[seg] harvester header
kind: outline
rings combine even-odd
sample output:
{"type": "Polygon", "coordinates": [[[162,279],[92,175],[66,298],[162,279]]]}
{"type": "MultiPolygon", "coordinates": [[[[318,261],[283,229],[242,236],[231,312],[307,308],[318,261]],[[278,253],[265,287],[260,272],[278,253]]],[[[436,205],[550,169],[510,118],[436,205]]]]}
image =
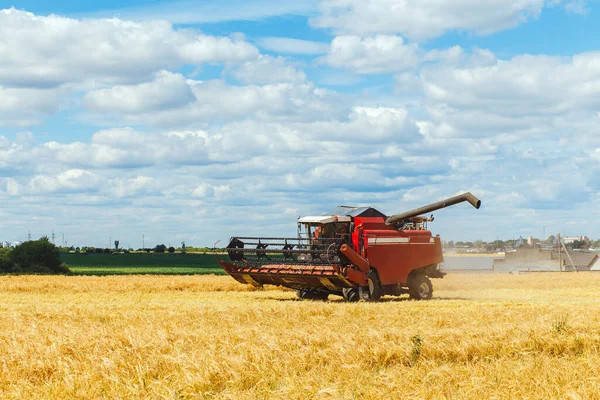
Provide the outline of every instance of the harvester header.
{"type": "Polygon", "coordinates": [[[298,237],[288,238],[266,237],[232,237],[227,248],[229,261],[218,261],[226,272],[239,282],[259,286],[266,284],[279,285],[295,289],[299,298],[324,300],[331,294],[343,296],[346,301],[367,300],[377,300],[384,295],[400,295],[407,293],[414,299],[431,299],[433,290],[430,278],[441,278],[445,275],[438,267],[443,260],[440,236],[432,236],[426,224],[434,220],[421,215],[466,201],[478,209],[482,202],[470,193],[460,195],[403,213],[388,217],[374,208],[341,206],[324,215],[298,218],[298,237]]]}

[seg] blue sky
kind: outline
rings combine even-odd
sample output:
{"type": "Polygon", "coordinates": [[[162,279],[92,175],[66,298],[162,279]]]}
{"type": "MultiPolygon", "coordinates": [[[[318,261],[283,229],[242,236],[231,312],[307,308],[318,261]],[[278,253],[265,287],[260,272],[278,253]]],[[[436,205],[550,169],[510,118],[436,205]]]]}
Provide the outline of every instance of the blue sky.
{"type": "Polygon", "coordinates": [[[58,232],[74,245],[105,245],[110,237],[137,249],[144,234],[147,243],[208,245],[236,234],[293,234],[297,215],[321,213],[338,204],[371,205],[388,214],[469,190],[482,198],[485,207],[476,212],[463,206],[440,212],[432,228],[446,239],[467,240],[563,233],[600,237],[600,228],[586,221],[599,219],[600,181],[600,54],[596,38],[600,31],[598,2],[578,0],[416,1],[381,0],[245,1],[163,1],[43,2],[33,0],[0,4],[0,93],[0,163],[1,239],[14,241],[58,232]]]}

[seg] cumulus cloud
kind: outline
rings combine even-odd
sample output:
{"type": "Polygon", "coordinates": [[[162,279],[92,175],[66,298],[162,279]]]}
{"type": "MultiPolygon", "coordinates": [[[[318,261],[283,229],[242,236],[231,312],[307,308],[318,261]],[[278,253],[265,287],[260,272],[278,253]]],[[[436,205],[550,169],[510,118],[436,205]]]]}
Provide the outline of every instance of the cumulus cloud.
{"type": "Polygon", "coordinates": [[[314,26],[322,28],[332,28],[337,34],[351,34],[363,36],[374,34],[389,34],[398,33],[412,40],[425,40],[440,36],[449,31],[456,30],[465,30],[474,31],[480,34],[487,34],[514,27],[539,16],[544,6],[544,0],[499,0],[492,3],[475,0],[461,0],[455,1],[433,0],[424,1],[418,0],[322,0],[319,5],[320,14],[310,21],[314,26]]]}
{"type": "Polygon", "coordinates": [[[274,57],[267,55],[261,55],[258,59],[241,63],[232,73],[235,78],[246,84],[267,84],[281,82],[285,82],[300,83],[306,81],[306,76],[303,71],[299,71],[287,62],[285,58],[281,57],[274,57]]]}
{"type": "Polygon", "coordinates": [[[86,192],[96,189],[102,178],[97,174],[90,171],[79,169],[70,169],[56,175],[38,175],[30,179],[29,186],[34,193],[73,192],[86,192]]]}
{"type": "MultiPolygon", "coordinates": [[[[517,56],[509,60],[497,60],[487,56],[481,63],[470,60],[463,64],[438,64],[422,71],[421,76],[429,114],[437,124],[437,136],[488,136],[500,133],[519,132],[526,135],[537,134],[559,133],[565,126],[564,121],[578,121],[582,118],[592,118],[600,105],[600,53],[591,52],[576,55],[572,57],[536,56],[531,55],[517,56]]],[[[477,54],[476,59],[482,60],[477,54]]]]}
{"type": "Polygon", "coordinates": [[[108,181],[108,190],[112,191],[116,197],[120,198],[151,194],[155,192],[154,188],[155,180],[153,177],[145,176],[135,176],[130,178],[115,178],[108,181]]]}
{"type": "Polygon", "coordinates": [[[76,142],[64,144],[53,142],[44,143],[36,151],[48,161],[69,166],[76,166],[80,168],[138,168],[166,164],[179,165],[177,164],[198,165],[207,163],[209,158],[208,151],[209,145],[209,138],[202,132],[179,132],[175,134],[154,134],[135,131],[131,128],[101,130],[95,133],[89,143],[76,142]]]}
{"type": "Polygon", "coordinates": [[[129,86],[115,86],[108,89],[102,89],[90,92],[85,97],[85,102],[88,108],[92,108],[105,113],[115,112],[124,113],[136,113],[142,111],[157,111],[185,106],[190,103],[195,99],[191,89],[183,75],[171,73],[167,71],[162,71],[158,73],[153,81],[129,86]]]}
{"type": "Polygon", "coordinates": [[[350,114],[348,122],[316,122],[312,124],[313,134],[318,136],[324,139],[344,141],[344,140],[361,143],[386,143],[390,145],[397,143],[411,143],[416,142],[422,139],[415,121],[410,117],[406,109],[400,108],[370,107],[355,107],[350,114]]]}
{"type": "MultiPolygon", "coordinates": [[[[202,126],[214,119],[236,120],[252,117],[291,120],[304,120],[319,119],[325,116],[338,117],[346,111],[345,101],[336,93],[320,88],[309,82],[283,82],[260,85],[234,86],[220,80],[204,81],[186,80],[187,90],[183,83],[184,77],[169,75],[167,80],[164,76],[158,76],[152,83],[92,91],[86,97],[85,106],[89,112],[102,118],[112,117],[118,118],[125,124],[147,123],[154,126],[169,127],[202,126]],[[175,108],[167,108],[155,109],[156,102],[160,102],[162,98],[168,99],[173,98],[187,103],[175,108]],[[149,88],[156,96],[156,100],[146,99],[149,88]],[[192,101],[188,101],[189,91],[193,95],[192,101]]],[[[254,66],[249,66],[239,73],[247,79],[266,80],[254,66]],[[252,76],[251,71],[257,72],[252,76]]],[[[284,67],[278,80],[288,78],[303,79],[303,74],[284,67]]],[[[277,59],[271,59],[275,64],[274,71],[278,68],[277,59]]]]}
{"type": "Polygon", "coordinates": [[[55,89],[6,88],[0,85],[0,127],[5,126],[27,127],[41,123],[44,118],[56,112],[59,108],[59,99],[62,91],[55,89]]]}
{"type": "Polygon", "coordinates": [[[420,61],[420,51],[417,45],[405,43],[402,37],[397,36],[378,35],[364,38],[356,36],[337,36],[332,42],[330,52],[322,59],[329,65],[336,68],[346,68],[358,73],[365,74],[395,72],[414,68],[420,61]]]}
{"type": "Polygon", "coordinates": [[[0,10],[0,35],[3,39],[0,43],[0,85],[46,88],[90,79],[97,83],[133,83],[140,82],[150,77],[159,70],[177,68],[186,64],[200,64],[214,62],[236,62],[256,58],[259,50],[246,42],[225,37],[216,37],[200,34],[190,30],[176,30],[170,23],[163,21],[133,22],[116,19],[90,19],[80,20],[53,15],[41,16],[14,9],[0,10]]]}
{"type": "Polygon", "coordinates": [[[3,195],[14,196],[18,196],[20,192],[20,186],[16,179],[10,178],[0,178],[0,195],[5,194],[3,195]]]}

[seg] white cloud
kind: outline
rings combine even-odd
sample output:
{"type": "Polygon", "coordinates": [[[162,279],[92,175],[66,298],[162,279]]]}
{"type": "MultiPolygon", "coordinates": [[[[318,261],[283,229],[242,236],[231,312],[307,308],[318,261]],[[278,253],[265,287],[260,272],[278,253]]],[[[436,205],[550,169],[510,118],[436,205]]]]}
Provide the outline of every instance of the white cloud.
{"type": "Polygon", "coordinates": [[[5,194],[3,195],[14,196],[18,196],[20,192],[20,186],[16,179],[10,178],[0,178],[0,195],[5,194]]]}
{"type": "Polygon", "coordinates": [[[355,107],[349,117],[349,121],[344,123],[334,122],[314,122],[309,130],[319,137],[323,139],[346,141],[358,143],[386,143],[389,145],[396,143],[408,143],[417,142],[422,139],[417,126],[405,109],[377,107],[355,107]]]}
{"type": "Polygon", "coordinates": [[[282,57],[274,57],[267,55],[261,55],[258,59],[241,63],[232,73],[235,78],[246,84],[267,84],[281,82],[301,83],[306,81],[306,75],[292,66],[282,57]]]}
{"type": "Polygon", "coordinates": [[[87,107],[103,112],[135,113],[141,110],[149,112],[182,107],[192,102],[195,98],[190,87],[182,75],[171,73],[167,71],[163,71],[158,73],[153,81],[131,86],[115,86],[108,89],[103,89],[90,92],[85,96],[85,102],[87,107]]]}
{"type": "Polygon", "coordinates": [[[358,73],[365,74],[393,72],[414,68],[420,61],[420,50],[416,44],[406,44],[402,38],[398,36],[377,35],[372,37],[363,38],[356,36],[338,36],[332,42],[330,52],[322,59],[329,65],[335,68],[346,68],[358,73]]]}
{"type": "Polygon", "coordinates": [[[600,106],[600,53],[593,52],[567,57],[537,56],[528,55],[515,57],[509,60],[493,60],[488,55],[482,63],[469,61],[463,64],[439,64],[423,70],[421,77],[429,113],[433,120],[439,122],[436,136],[491,136],[501,133],[519,132],[524,135],[541,134],[565,134],[564,129],[571,129],[565,121],[579,122],[593,117],[600,106]]]}
{"type": "Polygon", "coordinates": [[[176,165],[180,164],[199,165],[209,163],[209,153],[210,139],[201,132],[172,134],[168,135],[143,133],[128,128],[112,129],[100,131],[94,134],[90,143],[75,142],[66,144],[61,144],[54,142],[44,143],[38,150],[46,159],[69,166],[75,166],[81,168],[135,168],[167,164],[176,165]]]}
{"type": "Polygon", "coordinates": [[[261,48],[278,53],[289,54],[305,54],[310,55],[327,53],[330,47],[330,43],[303,40],[291,38],[277,37],[264,37],[258,39],[257,43],[261,48]]]}
{"type": "MultiPolygon", "coordinates": [[[[214,119],[227,120],[245,119],[253,116],[263,119],[306,120],[319,119],[325,116],[338,117],[346,111],[345,102],[336,94],[327,90],[317,88],[314,84],[306,82],[285,82],[262,85],[232,86],[222,81],[199,81],[187,80],[187,84],[194,97],[188,104],[173,109],[163,108],[157,111],[154,100],[144,101],[148,88],[152,88],[158,99],[171,97],[167,93],[175,93],[174,97],[187,99],[187,90],[180,84],[183,78],[170,75],[168,81],[158,76],[153,83],[126,87],[120,87],[89,92],[85,103],[87,110],[101,120],[109,118],[118,118],[125,124],[145,123],[155,126],[177,127],[194,126],[203,126],[214,119]]],[[[282,72],[279,78],[302,78],[303,74],[287,68],[279,69],[276,59],[273,71],[282,72]]],[[[244,69],[246,79],[262,80],[267,79],[252,67],[244,69]],[[257,74],[252,76],[252,70],[257,74]]]]}
{"type": "Polygon", "coordinates": [[[32,178],[29,184],[30,189],[35,193],[45,193],[64,192],[68,193],[75,192],[85,192],[96,189],[101,181],[101,177],[97,174],[86,170],[78,169],[70,169],[56,175],[38,175],[32,178]]]}
{"type": "Polygon", "coordinates": [[[12,8],[0,11],[0,64],[0,83],[9,86],[49,87],[87,80],[92,80],[95,84],[108,83],[131,83],[143,81],[162,69],[176,68],[186,64],[200,64],[214,62],[236,62],[256,58],[259,50],[246,42],[224,37],[216,37],[199,34],[191,30],[175,30],[170,23],[163,21],[134,22],[117,19],[88,19],[78,20],[54,15],[39,16],[12,8]]]}
{"type": "Polygon", "coordinates": [[[544,5],[544,0],[499,0],[492,2],[476,0],[457,0],[453,1],[431,0],[322,0],[319,5],[320,15],[310,20],[314,26],[322,28],[332,28],[337,34],[353,34],[357,35],[386,34],[398,33],[412,40],[424,40],[434,38],[452,30],[465,30],[474,31],[480,34],[487,34],[514,27],[539,16],[544,5]]]}
{"type": "Polygon", "coordinates": [[[130,178],[117,178],[109,180],[107,183],[108,190],[113,192],[117,198],[138,196],[151,194],[154,191],[155,179],[148,176],[137,176],[130,178]]]}
{"type": "Polygon", "coordinates": [[[200,198],[210,197],[214,195],[214,189],[212,185],[206,183],[202,183],[192,191],[192,196],[200,198]]]}
{"type": "Polygon", "coordinates": [[[567,0],[564,5],[567,12],[572,14],[585,15],[589,13],[590,9],[587,1],[585,0],[567,0]]]}
{"type": "Polygon", "coordinates": [[[46,117],[56,112],[59,108],[59,98],[62,91],[54,89],[8,88],[0,86],[0,127],[5,126],[28,127],[32,125],[40,124],[46,117]]]}

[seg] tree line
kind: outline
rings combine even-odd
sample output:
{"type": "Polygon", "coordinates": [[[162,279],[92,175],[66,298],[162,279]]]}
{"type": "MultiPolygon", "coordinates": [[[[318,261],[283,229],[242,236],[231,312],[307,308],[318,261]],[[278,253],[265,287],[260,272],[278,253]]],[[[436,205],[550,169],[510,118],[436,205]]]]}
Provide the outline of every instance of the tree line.
{"type": "Polygon", "coordinates": [[[58,247],[60,252],[92,253],[101,254],[119,254],[142,253],[209,253],[215,250],[220,251],[225,249],[214,249],[206,247],[189,247],[183,248],[179,247],[167,246],[163,244],[159,244],[154,247],[138,248],[139,249],[130,248],[126,249],[122,248],[108,248],[88,246],[76,247],[58,247]]]}

